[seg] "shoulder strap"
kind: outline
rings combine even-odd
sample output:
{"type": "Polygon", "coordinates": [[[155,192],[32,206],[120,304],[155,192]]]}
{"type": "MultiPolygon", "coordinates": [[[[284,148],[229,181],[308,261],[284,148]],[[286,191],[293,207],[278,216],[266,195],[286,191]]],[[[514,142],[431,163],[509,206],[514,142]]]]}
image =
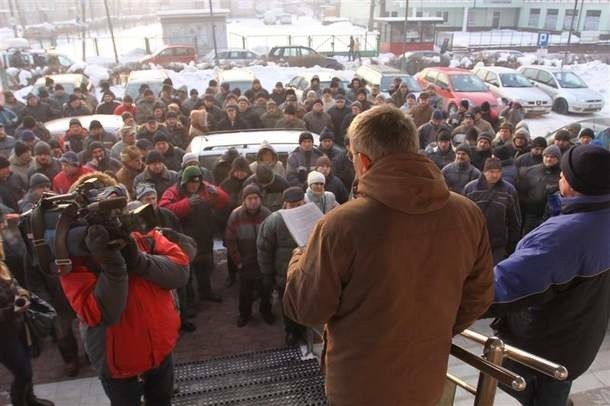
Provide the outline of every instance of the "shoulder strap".
{"type": "Polygon", "coordinates": [[[78,207],[75,203],[71,203],[64,209],[59,217],[56,227],[55,244],[55,259],[54,263],[56,267],[56,270],[59,275],[64,275],[72,271],[72,265],[66,239],[71,226],[75,224],[77,220],[77,215],[78,207]]]}
{"type": "Polygon", "coordinates": [[[37,258],[41,271],[48,275],[53,275],[49,266],[53,258],[53,255],[48,244],[44,238],[45,226],[44,213],[49,203],[43,199],[33,207],[31,212],[29,224],[30,228],[28,235],[37,258]]]}

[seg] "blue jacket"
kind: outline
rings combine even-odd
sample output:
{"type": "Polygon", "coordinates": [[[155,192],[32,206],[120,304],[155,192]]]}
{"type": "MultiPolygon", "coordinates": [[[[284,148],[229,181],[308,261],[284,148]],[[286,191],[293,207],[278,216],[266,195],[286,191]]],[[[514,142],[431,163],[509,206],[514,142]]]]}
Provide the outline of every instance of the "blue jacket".
{"type": "Polygon", "coordinates": [[[597,353],[605,335],[610,314],[610,195],[563,198],[561,214],[550,218],[523,238],[519,243],[513,255],[498,264],[495,269],[495,299],[490,314],[500,316],[493,326],[505,341],[525,350],[566,366],[569,372],[569,379],[575,379],[589,368],[597,353]]]}

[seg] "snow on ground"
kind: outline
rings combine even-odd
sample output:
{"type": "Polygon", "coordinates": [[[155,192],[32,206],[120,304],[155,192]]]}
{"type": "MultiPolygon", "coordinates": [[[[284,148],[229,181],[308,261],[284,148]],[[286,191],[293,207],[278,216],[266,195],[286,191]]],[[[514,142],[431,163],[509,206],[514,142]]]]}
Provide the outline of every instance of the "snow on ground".
{"type": "MultiPolygon", "coordinates": [[[[453,46],[467,48],[471,46],[478,45],[507,47],[512,45],[517,46],[537,46],[538,33],[503,29],[505,30],[496,30],[476,32],[450,32],[453,36],[453,46]]],[[[549,43],[552,45],[559,44],[567,44],[568,33],[564,32],[559,35],[556,34],[550,35],[549,43]]],[[[579,38],[572,34],[571,43],[579,43],[579,38]]]]}
{"type": "Polygon", "coordinates": [[[580,76],[590,88],[594,89],[601,93],[604,98],[605,102],[604,108],[601,112],[610,115],[610,65],[598,61],[594,61],[584,64],[568,65],[564,67],[574,72],[580,76]]]}

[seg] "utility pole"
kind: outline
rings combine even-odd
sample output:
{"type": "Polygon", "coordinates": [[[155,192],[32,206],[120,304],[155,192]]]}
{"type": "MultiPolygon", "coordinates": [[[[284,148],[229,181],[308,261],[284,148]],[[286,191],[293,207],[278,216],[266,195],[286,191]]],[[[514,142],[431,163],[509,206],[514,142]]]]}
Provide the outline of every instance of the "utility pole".
{"type": "Polygon", "coordinates": [[[574,29],[574,24],[576,19],[576,15],[578,7],[578,0],[576,0],[574,1],[574,5],[573,12],[571,18],[570,28],[567,41],[567,45],[569,46],[571,42],[572,33],[574,29]]]}
{"type": "Polygon", "coordinates": [[[15,15],[14,7],[12,1],[13,0],[7,0],[10,14],[10,19],[11,19],[10,23],[13,29],[15,38],[16,37],[18,37],[17,23],[15,15]]]}
{"type": "Polygon", "coordinates": [[[212,33],[214,52],[214,56],[215,66],[219,66],[218,57],[217,47],[216,34],[216,28],[214,20],[213,8],[212,4],[212,0],[209,0],[210,20],[211,18],[212,28],[212,33]]]}
{"type": "MultiPolygon", "coordinates": [[[[14,4],[19,20],[20,23],[22,27],[22,31],[25,32],[26,25],[26,21],[23,14],[19,1],[15,0],[15,4],[14,4]]],[[[11,0],[9,0],[10,3],[11,0]]]]}
{"type": "Polygon", "coordinates": [[[108,0],[104,0],[104,3],[106,14],[108,26],[111,36],[113,47],[114,54],[115,58],[115,61],[118,65],[119,61],[118,56],[115,39],[114,35],[113,28],[109,11],[108,2],[108,0]]]}
{"type": "Polygon", "coordinates": [[[86,21],[86,11],[85,0],[80,0],[81,15],[82,33],[81,31],[82,47],[82,60],[85,61],[86,57],[86,25],[85,27],[86,21]]]}
{"type": "Polygon", "coordinates": [[[403,55],[406,51],[407,33],[408,28],[409,4],[409,0],[405,0],[405,18],[403,28],[402,39],[403,45],[402,49],[402,53],[403,55]]]}
{"type": "Polygon", "coordinates": [[[370,0],[369,19],[368,27],[368,31],[373,31],[374,29],[374,20],[375,8],[375,4],[376,0],[370,0]]]}

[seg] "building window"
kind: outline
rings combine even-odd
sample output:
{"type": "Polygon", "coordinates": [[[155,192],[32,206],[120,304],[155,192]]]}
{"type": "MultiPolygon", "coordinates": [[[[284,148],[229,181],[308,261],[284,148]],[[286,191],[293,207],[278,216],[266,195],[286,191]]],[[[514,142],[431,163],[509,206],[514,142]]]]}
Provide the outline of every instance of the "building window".
{"type": "Polygon", "coordinates": [[[538,27],[538,25],[540,17],[540,10],[541,9],[537,8],[530,9],[528,24],[528,27],[538,27]]]}
{"type": "Polygon", "coordinates": [[[544,27],[546,29],[551,30],[553,31],[557,29],[558,11],[560,10],[556,9],[548,9],[547,12],[547,16],[545,20],[544,27]]]}
{"type": "Polygon", "coordinates": [[[416,11],[416,17],[423,17],[423,12],[421,11],[416,11]]]}
{"type": "Polygon", "coordinates": [[[443,24],[446,24],[448,20],[448,18],[449,12],[445,11],[437,11],[436,13],[436,17],[442,17],[443,19],[443,24]]]}
{"type": "Polygon", "coordinates": [[[583,28],[584,31],[598,31],[599,29],[601,14],[601,10],[587,10],[583,28]]]}
{"type": "Polygon", "coordinates": [[[563,29],[566,30],[570,30],[570,29],[572,25],[572,20],[574,17],[574,26],[576,29],[577,17],[577,10],[576,13],[574,9],[566,9],[565,11],[565,15],[563,23],[563,29]]]}

